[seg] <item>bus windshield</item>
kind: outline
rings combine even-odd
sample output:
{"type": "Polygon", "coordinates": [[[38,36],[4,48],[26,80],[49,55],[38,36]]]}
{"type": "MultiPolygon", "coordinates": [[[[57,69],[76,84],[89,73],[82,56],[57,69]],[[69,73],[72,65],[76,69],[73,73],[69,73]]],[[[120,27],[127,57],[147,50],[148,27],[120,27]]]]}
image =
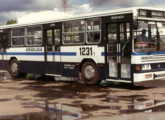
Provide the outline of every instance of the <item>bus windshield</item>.
{"type": "Polygon", "coordinates": [[[135,30],[134,34],[135,38],[135,42],[134,47],[135,45],[135,51],[138,52],[146,52],[161,51],[165,51],[165,22],[157,22],[143,21],[139,21],[138,24],[138,28],[139,29],[135,30]]]}

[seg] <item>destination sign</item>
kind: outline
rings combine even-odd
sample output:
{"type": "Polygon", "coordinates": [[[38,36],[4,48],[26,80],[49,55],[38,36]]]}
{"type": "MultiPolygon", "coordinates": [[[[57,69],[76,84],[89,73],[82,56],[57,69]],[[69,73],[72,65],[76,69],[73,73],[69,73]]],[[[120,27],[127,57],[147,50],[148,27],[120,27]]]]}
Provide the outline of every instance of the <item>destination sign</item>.
{"type": "Polygon", "coordinates": [[[119,15],[117,16],[112,16],[111,19],[114,20],[120,19],[124,19],[124,15],[119,15]]]}
{"type": "Polygon", "coordinates": [[[165,11],[160,11],[148,10],[140,9],[139,12],[139,17],[152,18],[165,19],[165,11]]]}

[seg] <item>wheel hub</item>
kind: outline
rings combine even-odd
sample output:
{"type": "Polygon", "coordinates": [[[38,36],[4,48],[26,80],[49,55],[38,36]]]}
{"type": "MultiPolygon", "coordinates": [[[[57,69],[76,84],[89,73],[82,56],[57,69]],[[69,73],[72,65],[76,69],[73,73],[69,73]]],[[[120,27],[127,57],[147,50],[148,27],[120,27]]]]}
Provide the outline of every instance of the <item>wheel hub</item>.
{"type": "Polygon", "coordinates": [[[85,75],[85,77],[88,79],[92,79],[95,75],[95,71],[93,67],[94,66],[89,65],[87,66],[86,67],[84,71],[85,75]]]}
{"type": "Polygon", "coordinates": [[[11,66],[11,70],[14,74],[15,73],[18,71],[18,65],[15,63],[14,62],[11,66]]]}

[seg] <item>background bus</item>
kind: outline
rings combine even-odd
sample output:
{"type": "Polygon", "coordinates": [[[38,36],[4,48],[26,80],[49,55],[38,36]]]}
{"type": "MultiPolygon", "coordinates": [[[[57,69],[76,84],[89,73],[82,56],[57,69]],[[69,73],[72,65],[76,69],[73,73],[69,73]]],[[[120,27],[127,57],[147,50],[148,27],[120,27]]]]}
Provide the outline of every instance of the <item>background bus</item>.
{"type": "Polygon", "coordinates": [[[86,84],[94,85],[99,83],[103,80],[132,83],[165,78],[165,39],[165,12],[164,10],[148,8],[130,8],[128,9],[114,10],[101,13],[97,13],[69,18],[51,21],[25,24],[19,24],[4,26],[0,26],[0,46],[1,50],[0,57],[0,69],[8,70],[13,77],[17,77],[24,76],[28,73],[40,74],[54,76],[62,76],[80,78],[84,80],[86,84]],[[145,34],[147,41],[140,40],[139,37],[145,28],[146,34],[145,34]]]}

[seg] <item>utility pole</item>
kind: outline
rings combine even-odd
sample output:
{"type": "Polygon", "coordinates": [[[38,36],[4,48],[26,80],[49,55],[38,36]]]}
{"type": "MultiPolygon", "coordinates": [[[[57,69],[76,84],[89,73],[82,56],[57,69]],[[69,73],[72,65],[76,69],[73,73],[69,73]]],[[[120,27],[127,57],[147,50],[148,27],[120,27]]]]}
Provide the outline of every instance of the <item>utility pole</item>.
{"type": "Polygon", "coordinates": [[[64,12],[68,11],[67,10],[67,0],[63,0],[63,2],[64,12]]]}

